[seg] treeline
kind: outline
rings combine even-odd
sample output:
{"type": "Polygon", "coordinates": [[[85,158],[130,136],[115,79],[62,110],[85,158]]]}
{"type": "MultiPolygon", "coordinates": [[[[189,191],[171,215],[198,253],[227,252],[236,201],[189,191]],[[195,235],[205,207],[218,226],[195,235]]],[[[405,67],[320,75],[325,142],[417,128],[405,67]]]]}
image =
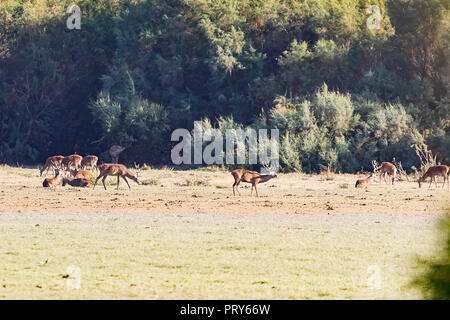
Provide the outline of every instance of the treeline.
{"type": "Polygon", "coordinates": [[[203,120],[206,125],[221,128],[280,128],[281,165],[284,171],[316,172],[326,165],[348,173],[370,165],[370,160],[400,160],[406,170],[418,163],[415,146],[425,146],[438,154],[438,160],[448,164],[450,160],[450,109],[448,92],[449,2],[444,0],[111,0],[76,0],[82,14],[81,30],[70,30],[66,27],[67,11],[73,0],[3,0],[0,5],[0,162],[36,163],[53,154],[98,154],[101,162],[110,160],[107,150],[113,143],[128,146],[123,161],[170,165],[170,133],[177,128],[192,129],[195,120],[203,120]],[[377,5],[381,11],[380,29],[369,29],[367,7],[377,5]]]}

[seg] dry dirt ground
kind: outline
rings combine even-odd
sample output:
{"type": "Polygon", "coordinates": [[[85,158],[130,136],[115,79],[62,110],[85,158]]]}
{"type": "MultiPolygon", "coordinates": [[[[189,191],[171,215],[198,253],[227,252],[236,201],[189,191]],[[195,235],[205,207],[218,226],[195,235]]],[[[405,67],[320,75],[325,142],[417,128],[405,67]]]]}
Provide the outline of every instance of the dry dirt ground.
{"type": "Polygon", "coordinates": [[[233,178],[229,172],[154,170],[142,170],[139,179],[146,184],[139,186],[130,180],[131,191],[122,180],[117,191],[115,187],[116,177],[107,177],[107,190],[102,189],[101,180],[95,189],[75,188],[68,186],[50,190],[42,187],[43,178],[39,177],[39,171],[35,169],[21,169],[2,166],[0,170],[0,211],[9,212],[89,212],[104,213],[108,212],[125,213],[129,212],[170,213],[277,213],[307,214],[324,213],[330,214],[343,213],[369,213],[440,214],[448,203],[450,192],[447,188],[435,188],[434,183],[429,190],[427,182],[420,190],[416,182],[397,182],[393,187],[384,183],[374,185],[367,191],[354,188],[355,180],[364,176],[348,175],[332,175],[281,174],[277,178],[258,186],[259,197],[250,197],[250,184],[241,183],[240,188],[242,196],[233,196],[232,190],[233,178]]]}
{"type": "Polygon", "coordinates": [[[231,187],[233,180],[229,172],[204,171],[141,170],[140,178],[146,184],[139,186],[131,182],[131,192],[122,181],[119,191],[115,190],[115,178],[109,177],[106,192],[100,183],[95,190],[67,187],[50,190],[42,188],[42,180],[37,169],[14,168],[2,166],[0,170],[0,299],[286,299],[421,299],[421,292],[410,283],[422,270],[417,260],[436,256],[444,237],[437,226],[449,206],[450,190],[424,187],[420,190],[415,182],[399,182],[392,186],[376,184],[367,191],[354,189],[355,175],[338,175],[330,176],[295,174],[286,174],[259,186],[260,198],[250,197],[250,188],[241,188],[242,197],[233,197],[231,187]]]}

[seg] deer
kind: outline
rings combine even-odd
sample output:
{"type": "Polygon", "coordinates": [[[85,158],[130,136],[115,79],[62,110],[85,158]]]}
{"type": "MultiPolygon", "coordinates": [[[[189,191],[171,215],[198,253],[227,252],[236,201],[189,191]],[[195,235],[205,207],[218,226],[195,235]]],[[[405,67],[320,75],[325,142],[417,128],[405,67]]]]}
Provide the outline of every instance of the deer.
{"type": "Polygon", "coordinates": [[[68,184],[74,187],[92,187],[93,183],[89,180],[84,178],[77,178],[71,179],[67,178],[63,178],[63,182],[62,184],[63,188],[66,184],[68,184]]]}
{"type": "Polygon", "coordinates": [[[57,187],[65,176],[64,172],[59,169],[61,168],[57,168],[56,170],[55,168],[55,177],[53,178],[45,178],[43,182],[43,187],[48,188],[53,188],[57,187]]]}
{"type": "Polygon", "coordinates": [[[103,177],[102,182],[106,191],[105,180],[107,176],[117,176],[117,191],[119,188],[119,183],[120,177],[126,182],[130,190],[132,190],[126,178],[129,178],[134,181],[139,185],[141,185],[141,183],[135,175],[131,171],[127,169],[125,165],[119,164],[106,163],[98,166],[100,173],[96,180],[94,184],[94,190],[98,180],[103,177]]]}
{"type": "Polygon", "coordinates": [[[446,180],[447,182],[448,188],[450,189],[448,173],[450,169],[450,167],[445,165],[436,165],[431,167],[430,167],[422,177],[418,179],[419,187],[420,189],[421,187],[422,182],[424,182],[426,178],[430,177],[430,183],[429,188],[431,188],[431,185],[434,179],[434,181],[437,189],[437,185],[436,176],[442,176],[444,177],[444,181],[442,187],[443,189],[445,185],[446,180]]]}
{"type": "Polygon", "coordinates": [[[396,178],[397,170],[397,169],[395,165],[389,162],[382,162],[380,166],[379,167],[375,159],[374,161],[373,159],[372,164],[374,169],[373,172],[376,173],[380,172],[380,179],[379,183],[381,184],[381,176],[383,176],[385,183],[388,184],[386,180],[386,175],[392,176],[392,184],[393,186],[396,178]]]}
{"type": "Polygon", "coordinates": [[[258,183],[263,183],[268,181],[274,178],[278,178],[276,174],[269,174],[263,175],[255,171],[251,171],[242,169],[237,169],[231,172],[231,173],[235,180],[233,187],[233,194],[235,197],[235,187],[240,197],[241,194],[238,189],[240,182],[252,183],[251,193],[251,197],[253,193],[253,188],[255,188],[257,198],[258,196],[257,187],[256,187],[258,183]]]}
{"type": "Polygon", "coordinates": [[[375,173],[371,172],[373,173],[370,173],[369,177],[368,177],[364,179],[358,179],[355,184],[355,188],[359,188],[359,187],[363,188],[367,190],[370,185],[371,185],[372,181],[374,181],[375,177],[375,173]]]}
{"type": "Polygon", "coordinates": [[[45,163],[43,167],[40,170],[40,176],[42,176],[42,174],[47,168],[46,175],[47,175],[49,169],[52,167],[55,169],[60,166],[64,157],[65,156],[59,155],[55,155],[57,156],[52,156],[47,158],[45,163]]]}
{"type": "Polygon", "coordinates": [[[70,155],[63,158],[62,163],[62,167],[68,169],[73,165],[75,168],[76,169],[80,168],[83,157],[79,155],[75,154],[71,155],[70,155]]]}
{"type": "Polygon", "coordinates": [[[81,170],[85,170],[88,167],[86,166],[90,166],[92,169],[93,170],[97,168],[98,157],[94,155],[89,155],[82,158],[80,165],[81,169],[81,170]]]}
{"type": "Polygon", "coordinates": [[[93,174],[91,172],[84,170],[74,170],[70,169],[70,174],[75,178],[93,178],[93,174]]]}
{"type": "Polygon", "coordinates": [[[126,148],[119,145],[114,145],[110,147],[109,151],[113,164],[117,164],[118,162],[119,157],[120,153],[124,151],[126,148]]]}

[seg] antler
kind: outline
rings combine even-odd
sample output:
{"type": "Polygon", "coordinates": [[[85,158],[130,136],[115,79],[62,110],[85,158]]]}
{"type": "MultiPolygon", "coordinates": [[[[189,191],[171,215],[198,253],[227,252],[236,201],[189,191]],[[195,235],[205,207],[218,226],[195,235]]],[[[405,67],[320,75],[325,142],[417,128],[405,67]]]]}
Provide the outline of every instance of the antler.
{"type": "Polygon", "coordinates": [[[380,166],[379,166],[376,160],[372,160],[373,172],[379,171],[378,170],[382,167],[380,166]]]}

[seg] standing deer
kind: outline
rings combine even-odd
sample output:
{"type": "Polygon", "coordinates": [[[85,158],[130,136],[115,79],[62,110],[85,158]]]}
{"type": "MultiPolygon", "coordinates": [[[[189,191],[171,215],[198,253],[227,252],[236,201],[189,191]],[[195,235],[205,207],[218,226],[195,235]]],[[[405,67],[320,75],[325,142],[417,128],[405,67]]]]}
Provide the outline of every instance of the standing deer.
{"type": "Polygon", "coordinates": [[[125,150],[127,148],[117,145],[113,145],[109,150],[110,155],[113,163],[116,164],[118,163],[119,156],[121,152],[125,150]]]}
{"type": "Polygon", "coordinates": [[[93,170],[97,168],[98,157],[94,155],[90,155],[83,157],[83,158],[80,164],[81,168],[81,170],[84,170],[88,167],[86,166],[90,166],[92,169],[93,170]]]}
{"type": "Polygon", "coordinates": [[[65,176],[64,172],[59,169],[61,168],[54,169],[56,173],[54,178],[48,178],[44,179],[43,183],[43,187],[48,188],[53,188],[57,187],[65,176]]]}
{"type": "Polygon", "coordinates": [[[240,182],[252,183],[251,193],[251,197],[253,192],[253,188],[255,188],[256,194],[256,196],[258,196],[257,187],[256,187],[258,183],[263,183],[268,181],[273,178],[277,178],[277,174],[271,174],[263,175],[259,173],[254,171],[250,171],[242,169],[237,169],[231,172],[231,173],[235,180],[235,181],[233,185],[233,195],[235,195],[235,188],[239,195],[240,195],[240,193],[238,189],[240,182]]]}
{"type": "Polygon", "coordinates": [[[52,156],[47,158],[45,163],[43,167],[40,170],[40,176],[42,176],[42,174],[47,168],[46,175],[51,166],[52,167],[55,169],[61,166],[62,161],[64,158],[64,156],[60,155],[55,155],[57,156],[52,156]]]}
{"type": "Polygon", "coordinates": [[[98,180],[102,177],[103,177],[102,182],[105,189],[106,191],[105,180],[107,176],[117,176],[117,191],[119,188],[119,181],[121,176],[123,179],[127,184],[130,190],[131,188],[126,178],[128,177],[134,181],[139,185],[141,184],[141,183],[136,176],[123,165],[121,164],[103,164],[99,166],[98,167],[100,173],[96,180],[94,184],[94,190],[98,180]]]}
{"type": "Polygon", "coordinates": [[[69,169],[72,165],[76,168],[74,169],[79,169],[81,165],[81,162],[83,158],[82,156],[75,154],[74,155],[70,155],[65,157],[64,158],[62,161],[62,167],[66,169],[69,169]]]}
{"type": "Polygon", "coordinates": [[[429,168],[426,172],[422,177],[418,179],[419,187],[420,189],[421,187],[421,183],[425,181],[426,178],[430,177],[430,183],[429,188],[431,188],[431,185],[434,179],[434,181],[437,188],[437,186],[436,176],[442,176],[444,177],[444,181],[442,187],[443,189],[445,185],[446,180],[447,182],[448,188],[450,189],[448,173],[450,169],[450,167],[445,165],[437,165],[429,168]]]}
{"type": "Polygon", "coordinates": [[[386,184],[388,183],[386,180],[386,175],[388,175],[391,177],[392,185],[394,184],[396,178],[397,170],[396,166],[389,162],[382,162],[380,166],[379,167],[376,161],[377,160],[373,160],[372,163],[374,170],[373,172],[376,173],[380,172],[380,185],[381,183],[381,177],[382,175],[386,184]]]}
{"type": "Polygon", "coordinates": [[[359,187],[363,188],[367,190],[368,188],[371,184],[375,177],[375,173],[371,173],[368,177],[364,179],[360,179],[356,181],[355,188],[359,188],[359,187]]]}

